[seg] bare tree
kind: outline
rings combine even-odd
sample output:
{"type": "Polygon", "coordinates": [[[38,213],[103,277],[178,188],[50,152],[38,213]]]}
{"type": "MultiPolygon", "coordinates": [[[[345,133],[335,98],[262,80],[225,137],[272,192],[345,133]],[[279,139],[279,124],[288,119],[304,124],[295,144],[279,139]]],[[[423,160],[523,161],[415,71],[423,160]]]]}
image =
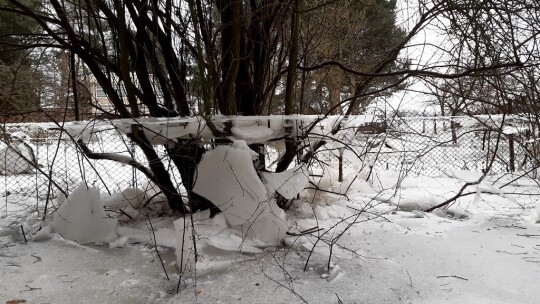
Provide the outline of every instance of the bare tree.
{"type": "MultiPolygon", "coordinates": [[[[270,107],[286,75],[290,79],[287,83],[287,114],[293,114],[299,98],[293,98],[291,86],[298,89],[297,70],[301,70],[304,80],[301,95],[309,86],[310,77],[332,71],[329,76],[337,79],[337,84],[329,83],[333,91],[332,110],[343,107],[345,115],[353,114],[372,97],[390,92],[414,78],[422,80],[447,79],[489,79],[524,69],[536,69],[539,59],[537,46],[539,6],[531,1],[421,0],[412,2],[401,26],[402,30],[384,47],[365,45],[369,40],[353,41],[361,32],[357,23],[352,29],[346,28],[348,20],[359,22],[364,19],[346,18],[338,23],[346,30],[342,35],[336,32],[341,27],[332,28],[321,37],[314,31],[302,33],[303,27],[339,13],[329,7],[355,9],[355,5],[391,5],[394,1],[320,1],[309,3],[301,1],[267,0],[242,1],[238,0],[186,0],[131,1],[115,0],[75,1],[51,0],[36,9],[21,0],[9,0],[11,6],[0,6],[0,11],[32,18],[40,27],[40,40],[26,47],[45,47],[68,51],[81,61],[97,81],[113,105],[115,118],[170,117],[200,115],[207,118],[216,113],[231,115],[258,115],[270,107]],[[417,42],[424,31],[438,31],[447,37],[443,43],[417,42]],[[350,79],[349,98],[342,100],[334,96],[343,90],[344,79],[350,79]],[[439,56],[427,61],[413,50],[430,49],[439,56]],[[318,48],[301,48],[302,44],[309,45],[308,40],[324,46],[318,49],[324,56],[311,53],[318,48]],[[330,36],[343,37],[343,45],[331,48],[330,36]]],[[[153,147],[140,126],[134,126],[129,136],[143,152],[148,162],[147,175],[156,182],[168,199],[171,209],[185,210],[185,205],[160,156],[153,147]]],[[[181,173],[184,186],[190,194],[196,165],[204,151],[197,138],[181,138],[165,146],[167,154],[181,173]]],[[[288,155],[277,164],[280,170],[288,168],[299,148],[291,145],[288,155]]],[[[326,141],[322,140],[310,146],[298,160],[307,162],[326,141]]],[[[209,123],[217,138],[226,138],[227,134],[222,134],[209,123]]],[[[337,133],[341,127],[337,123],[332,133],[337,133]]],[[[193,211],[202,202],[193,201],[193,211]]],[[[383,30],[375,28],[374,35],[383,30]]]]}

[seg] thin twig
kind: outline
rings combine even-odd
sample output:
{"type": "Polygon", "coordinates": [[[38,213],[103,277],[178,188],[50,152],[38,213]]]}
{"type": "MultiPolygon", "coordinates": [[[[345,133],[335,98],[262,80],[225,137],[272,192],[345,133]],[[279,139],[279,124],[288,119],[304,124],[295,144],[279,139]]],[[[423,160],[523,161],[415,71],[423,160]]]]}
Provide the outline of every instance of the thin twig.
{"type": "Polygon", "coordinates": [[[166,276],[167,280],[170,280],[168,274],[161,256],[159,251],[157,247],[157,242],[154,229],[152,224],[151,220],[147,214],[147,219],[149,223],[153,237],[153,240],[154,248],[157,254],[159,260],[166,276]]]}
{"type": "Polygon", "coordinates": [[[337,293],[335,293],[336,296],[338,300],[338,304],[344,304],[337,293]]]}
{"type": "Polygon", "coordinates": [[[28,291],[39,290],[43,288],[32,287],[28,285],[25,285],[25,287],[29,288],[25,290],[23,290],[20,292],[24,291],[28,291]]]}
{"type": "Polygon", "coordinates": [[[313,227],[313,228],[302,231],[298,232],[300,233],[286,232],[286,235],[293,236],[300,236],[307,235],[324,230],[324,228],[313,227]]]}
{"type": "Polygon", "coordinates": [[[25,232],[22,224],[21,227],[20,225],[21,230],[25,243],[27,243],[27,238],[25,234],[25,232]]]}
{"type": "Polygon", "coordinates": [[[413,286],[413,284],[412,279],[410,274],[406,269],[406,272],[409,278],[410,284],[411,289],[413,286]]]}

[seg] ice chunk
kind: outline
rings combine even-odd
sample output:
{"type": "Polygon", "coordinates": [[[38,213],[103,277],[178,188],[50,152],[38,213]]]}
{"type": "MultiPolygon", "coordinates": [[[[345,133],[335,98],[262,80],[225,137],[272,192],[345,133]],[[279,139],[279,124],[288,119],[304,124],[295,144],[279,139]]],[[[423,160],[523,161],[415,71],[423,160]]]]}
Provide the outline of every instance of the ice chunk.
{"type": "Polygon", "coordinates": [[[11,175],[19,174],[30,173],[32,168],[30,162],[35,162],[35,157],[31,148],[28,144],[23,143],[22,141],[17,140],[12,143],[11,147],[6,145],[0,149],[0,174],[11,175]]]}
{"type": "Polygon", "coordinates": [[[98,189],[94,187],[89,187],[85,184],[81,182],[54,214],[52,225],[55,231],[61,234],[64,238],[82,243],[97,242],[106,242],[116,238],[115,227],[116,229],[117,219],[108,218],[100,201],[100,194],[98,189]]]}
{"type": "Polygon", "coordinates": [[[252,159],[252,153],[244,143],[238,141],[232,146],[221,146],[206,153],[199,164],[197,178],[193,191],[214,203],[222,212],[228,226],[242,233],[242,239],[250,238],[263,242],[267,245],[277,245],[281,239],[285,236],[288,226],[285,219],[285,214],[269,196],[266,188],[258,176],[253,166],[252,159]]]}
{"type": "Polygon", "coordinates": [[[283,210],[280,209],[279,212],[274,213],[266,211],[261,213],[261,216],[256,219],[252,224],[245,224],[240,227],[243,235],[254,239],[268,245],[278,245],[285,236],[288,228],[283,210]]]}
{"type": "Polygon", "coordinates": [[[119,238],[113,242],[109,243],[110,248],[123,247],[130,243],[144,243],[152,245],[157,244],[155,245],[162,246],[172,248],[176,247],[175,231],[169,227],[165,228],[158,228],[154,230],[150,234],[148,229],[142,229],[127,227],[123,227],[119,226],[117,232],[119,238]]]}
{"type": "Polygon", "coordinates": [[[233,144],[231,146],[234,148],[246,151],[251,155],[252,159],[252,160],[256,160],[258,158],[258,154],[250,148],[249,147],[245,141],[241,140],[233,140],[233,144]]]}
{"type": "Polygon", "coordinates": [[[331,283],[339,279],[343,274],[343,273],[339,265],[337,265],[331,264],[330,267],[326,280],[331,283]]]}
{"type": "Polygon", "coordinates": [[[73,139],[78,140],[82,140],[85,142],[90,142],[94,133],[102,129],[103,125],[98,123],[85,121],[75,121],[65,125],[65,130],[73,139]]]}
{"type": "Polygon", "coordinates": [[[308,185],[309,181],[309,174],[305,168],[305,165],[299,165],[292,169],[287,170],[283,172],[278,173],[264,172],[261,173],[266,185],[269,192],[277,192],[287,199],[292,199],[304,189],[308,185]]]}
{"type": "Polygon", "coordinates": [[[128,206],[134,207],[132,208],[137,209],[145,202],[145,194],[142,190],[133,188],[128,188],[119,193],[115,193],[108,197],[103,197],[103,204],[108,207],[114,210],[117,210],[125,208],[128,206]]]}
{"type": "MultiPolygon", "coordinates": [[[[264,251],[253,243],[244,241],[243,239],[236,235],[231,233],[221,233],[221,234],[209,237],[206,243],[207,245],[219,250],[233,252],[239,252],[252,254],[261,253],[264,251]]],[[[206,250],[207,253],[211,250],[206,250]]]]}
{"type": "Polygon", "coordinates": [[[51,225],[44,221],[44,222],[39,225],[37,230],[32,233],[31,234],[31,239],[34,241],[42,241],[48,239],[53,229],[51,225]]]}
{"type": "MultiPolygon", "coordinates": [[[[264,252],[260,247],[267,245],[251,240],[245,240],[239,230],[228,228],[222,212],[211,219],[209,211],[204,211],[176,220],[174,223],[176,234],[176,246],[177,264],[179,269],[185,277],[193,276],[195,272],[199,275],[208,274],[212,272],[223,270],[225,265],[231,265],[235,259],[239,257],[239,253],[251,255],[264,252]]],[[[242,256],[243,261],[247,256],[242,256]]]]}
{"type": "Polygon", "coordinates": [[[193,191],[209,200],[213,203],[223,212],[228,223],[233,226],[240,225],[253,220],[258,214],[257,210],[265,204],[268,205],[268,197],[266,189],[260,180],[253,166],[252,161],[251,153],[243,149],[227,146],[220,146],[206,153],[199,164],[197,178],[193,191]]]}

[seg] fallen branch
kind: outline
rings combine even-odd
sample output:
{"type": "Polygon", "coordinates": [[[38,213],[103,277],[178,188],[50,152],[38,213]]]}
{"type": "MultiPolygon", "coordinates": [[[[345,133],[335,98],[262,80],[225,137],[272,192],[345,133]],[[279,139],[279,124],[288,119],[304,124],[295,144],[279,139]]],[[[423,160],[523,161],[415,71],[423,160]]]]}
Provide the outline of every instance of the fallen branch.
{"type": "Polygon", "coordinates": [[[463,280],[468,281],[468,279],[460,276],[454,275],[439,275],[441,276],[437,276],[437,278],[455,278],[463,280]]]}
{"type": "Polygon", "coordinates": [[[22,224],[21,227],[20,225],[21,230],[25,243],[27,243],[27,238],[25,234],[25,232],[22,224]]]}
{"type": "Polygon", "coordinates": [[[498,250],[495,252],[500,253],[501,253],[513,255],[524,255],[529,253],[527,252],[511,252],[503,250],[498,250]]]}
{"type": "Polygon", "coordinates": [[[443,207],[451,203],[456,200],[462,196],[463,196],[463,193],[467,187],[477,185],[485,178],[484,174],[478,181],[474,182],[468,182],[463,185],[456,195],[437,205],[431,207],[425,210],[425,212],[431,212],[436,209],[443,207]]]}
{"type": "Polygon", "coordinates": [[[147,214],[147,219],[150,226],[151,234],[152,232],[151,239],[154,246],[154,250],[155,250],[162,267],[163,270],[168,281],[169,280],[170,280],[165,266],[162,258],[158,249],[157,242],[155,234],[155,231],[150,218],[147,214]]]}
{"type": "Polygon", "coordinates": [[[323,228],[314,227],[309,229],[301,231],[298,233],[290,232],[286,232],[286,235],[293,236],[301,236],[310,234],[324,230],[323,228]]]}
{"type": "Polygon", "coordinates": [[[406,269],[406,272],[409,278],[410,284],[411,289],[413,286],[412,279],[408,271],[406,269]]]}
{"type": "Polygon", "coordinates": [[[338,300],[338,304],[344,304],[337,293],[335,293],[336,296],[338,300]]]}
{"type": "Polygon", "coordinates": [[[33,263],[33,264],[38,262],[42,261],[42,258],[36,255],[32,254],[31,256],[35,258],[36,259],[33,263]]]}
{"type": "Polygon", "coordinates": [[[25,287],[29,288],[21,291],[21,292],[24,291],[28,291],[39,290],[43,288],[32,287],[28,285],[25,285],[25,287]]]}

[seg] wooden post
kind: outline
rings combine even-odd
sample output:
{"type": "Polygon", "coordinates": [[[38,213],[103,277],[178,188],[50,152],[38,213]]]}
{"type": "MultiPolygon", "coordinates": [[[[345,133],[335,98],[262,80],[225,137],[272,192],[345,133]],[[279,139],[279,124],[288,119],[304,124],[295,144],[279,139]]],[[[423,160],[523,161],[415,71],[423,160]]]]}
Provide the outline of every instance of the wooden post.
{"type": "Polygon", "coordinates": [[[510,172],[514,172],[515,170],[515,160],[514,141],[514,136],[513,134],[509,134],[508,136],[509,148],[509,170],[510,172]]]}
{"type": "Polygon", "coordinates": [[[456,145],[457,143],[457,135],[456,128],[457,128],[455,120],[454,122],[454,117],[452,117],[450,121],[450,126],[451,130],[452,140],[453,145],[456,145]]]}
{"type": "Polygon", "coordinates": [[[424,112],[422,114],[422,134],[425,134],[426,130],[426,120],[425,109],[424,112]]]}
{"type": "Polygon", "coordinates": [[[343,182],[343,158],[344,148],[339,148],[338,163],[339,163],[338,168],[338,182],[343,182]]]}

